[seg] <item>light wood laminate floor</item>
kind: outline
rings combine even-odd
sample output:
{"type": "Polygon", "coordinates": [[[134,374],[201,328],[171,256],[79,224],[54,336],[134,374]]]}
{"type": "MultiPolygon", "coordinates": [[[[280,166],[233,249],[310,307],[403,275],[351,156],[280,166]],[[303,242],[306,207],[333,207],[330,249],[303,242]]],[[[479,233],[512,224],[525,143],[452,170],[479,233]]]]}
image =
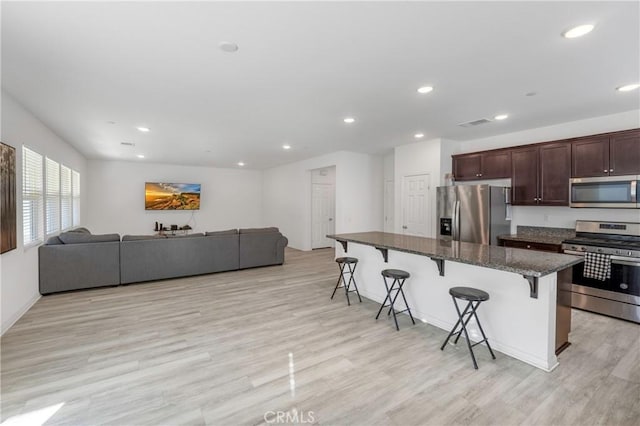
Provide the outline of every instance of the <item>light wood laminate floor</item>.
{"type": "Polygon", "coordinates": [[[390,319],[374,320],[378,305],[369,300],[348,307],[343,292],[330,301],[338,270],[331,249],[303,252],[287,249],[286,265],[133,285],[45,296],[1,338],[1,420],[22,414],[55,412],[46,424],[177,424],[256,425],[276,420],[277,411],[298,413],[298,419],[319,424],[380,425],[443,424],[477,424],[636,425],[640,416],[640,326],[575,310],[573,316],[572,346],[559,356],[560,366],[550,374],[496,352],[497,360],[491,360],[485,347],[476,347],[480,370],[473,370],[465,343],[439,351],[447,332],[421,322],[412,327],[408,318],[401,315],[399,333],[390,319]]]}

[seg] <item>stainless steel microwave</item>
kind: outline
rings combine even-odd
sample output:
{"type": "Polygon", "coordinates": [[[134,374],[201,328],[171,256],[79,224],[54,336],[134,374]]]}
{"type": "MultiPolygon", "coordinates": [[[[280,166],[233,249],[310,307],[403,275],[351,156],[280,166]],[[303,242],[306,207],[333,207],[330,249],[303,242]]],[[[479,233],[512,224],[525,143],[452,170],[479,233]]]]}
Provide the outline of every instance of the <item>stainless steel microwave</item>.
{"type": "Polygon", "coordinates": [[[583,178],[574,178],[570,179],[570,207],[586,208],[640,208],[640,204],[638,201],[638,184],[640,176],[636,175],[630,175],[628,176],[618,176],[583,178]]]}

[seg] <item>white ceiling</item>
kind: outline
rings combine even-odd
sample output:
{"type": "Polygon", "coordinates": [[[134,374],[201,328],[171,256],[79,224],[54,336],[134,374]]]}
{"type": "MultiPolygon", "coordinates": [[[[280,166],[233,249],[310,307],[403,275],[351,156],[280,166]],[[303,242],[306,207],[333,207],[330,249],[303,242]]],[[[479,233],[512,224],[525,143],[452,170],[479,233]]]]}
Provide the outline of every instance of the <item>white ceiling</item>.
{"type": "Polygon", "coordinates": [[[140,2],[2,2],[2,86],[43,122],[88,157],[224,167],[234,167],[240,159],[250,168],[266,168],[338,150],[378,153],[401,144],[413,142],[413,133],[462,141],[640,108],[640,92],[619,93],[614,88],[640,80],[640,17],[639,2],[311,2],[286,3],[140,2]],[[585,22],[597,23],[594,32],[572,41],[560,36],[565,29],[585,22]],[[472,128],[461,128],[457,124],[502,113],[509,113],[509,119],[472,128]],[[220,41],[236,42],[240,48],[237,53],[224,53],[217,47],[220,41]],[[415,89],[428,83],[436,89],[428,95],[418,95],[415,89]],[[341,121],[346,116],[356,116],[357,122],[348,126],[341,121]],[[143,135],[135,126],[148,126],[152,131],[143,135]],[[134,148],[121,146],[122,141],[136,143],[134,148]],[[289,152],[280,148],[285,142],[293,147],[289,152]]]}

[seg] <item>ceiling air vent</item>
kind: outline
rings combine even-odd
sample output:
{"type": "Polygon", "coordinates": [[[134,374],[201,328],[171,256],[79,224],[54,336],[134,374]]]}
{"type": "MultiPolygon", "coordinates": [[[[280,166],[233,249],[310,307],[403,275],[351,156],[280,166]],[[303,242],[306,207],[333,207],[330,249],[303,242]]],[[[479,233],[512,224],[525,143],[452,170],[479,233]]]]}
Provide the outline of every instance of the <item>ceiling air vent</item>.
{"type": "Polygon", "coordinates": [[[121,142],[121,145],[127,146],[131,146],[131,147],[135,146],[135,143],[127,142],[121,142]]]}
{"type": "Polygon", "coordinates": [[[489,123],[492,121],[483,117],[482,119],[480,119],[472,121],[459,124],[459,126],[464,127],[473,127],[489,123]]]}

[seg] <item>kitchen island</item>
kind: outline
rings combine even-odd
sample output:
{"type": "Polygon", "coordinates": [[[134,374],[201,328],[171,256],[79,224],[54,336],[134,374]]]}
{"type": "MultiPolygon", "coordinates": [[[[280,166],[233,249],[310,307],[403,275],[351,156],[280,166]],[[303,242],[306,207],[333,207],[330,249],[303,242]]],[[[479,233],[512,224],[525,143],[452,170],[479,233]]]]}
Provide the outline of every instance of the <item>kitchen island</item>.
{"type": "MultiPolygon", "coordinates": [[[[455,286],[466,286],[478,288],[488,292],[491,298],[480,307],[478,315],[493,348],[503,353],[550,372],[558,363],[556,354],[568,345],[571,318],[570,303],[571,267],[583,261],[582,257],[568,255],[411,236],[380,232],[327,235],[340,243],[336,248],[336,256],[348,255],[360,259],[354,275],[361,295],[380,303],[385,299],[386,293],[380,271],[391,268],[406,270],[411,276],[403,289],[415,318],[449,331],[458,319],[448,290],[455,286]]],[[[478,341],[479,331],[473,321],[469,325],[471,339],[478,341]]],[[[438,346],[443,342],[432,342],[438,346]]]]}

